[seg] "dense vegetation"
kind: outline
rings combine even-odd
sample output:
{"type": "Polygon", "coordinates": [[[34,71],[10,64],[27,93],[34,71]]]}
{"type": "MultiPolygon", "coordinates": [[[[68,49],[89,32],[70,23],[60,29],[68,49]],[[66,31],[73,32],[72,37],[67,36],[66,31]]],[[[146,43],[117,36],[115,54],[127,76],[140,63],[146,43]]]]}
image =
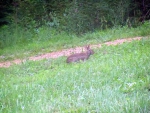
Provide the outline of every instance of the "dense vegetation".
{"type": "Polygon", "coordinates": [[[0,3],[0,15],[1,13],[0,21],[1,25],[3,24],[6,26],[1,26],[0,31],[0,48],[8,47],[9,46],[33,41],[38,40],[45,40],[45,39],[49,40],[50,36],[48,35],[39,38],[37,34],[44,29],[48,29],[52,33],[54,29],[58,33],[65,32],[68,34],[75,34],[80,35],[89,32],[93,32],[96,30],[102,30],[119,26],[120,27],[126,26],[131,27],[135,27],[139,25],[143,22],[150,17],[149,4],[148,0],[143,0],[139,1],[133,0],[113,0],[113,2],[110,0],[63,0],[65,1],[57,0],[6,0],[8,1],[2,0],[0,3]]]}
{"type": "Polygon", "coordinates": [[[11,60],[18,58],[22,58],[21,59],[29,57],[34,55],[38,55],[63,49],[79,46],[83,46],[89,44],[95,44],[104,43],[104,42],[118,39],[125,38],[141,36],[143,37],[144,36],[150,35],[150,21],[147,21],[142,25],[138,27],[134,28],[128,28],[127,26],[121,27],[116,27],[111,29],[103,30],[98,30],[92,33],[91,32],[78,36],[74,34],[69,34],[65,32],[58,33],[56,29],[55,31],[54,29],[50,31],[49,28],[45,27],[39,29],[38,33],[36,35],[32,40],[27,40],[26,42],[26,39],[31,39],[28,37],[32,37],[33,35],[26,31],[18,30],[18,33],[11,34],[9,30],[4,31],[2,36],[12,38],[12,41],[10,42],[10,40],[6,40],[5,39],[6,43],[14,43],[14,44],[14,45],[0,49],[0,54],[1,56],[0,61],[4,61],[11,60]],[[20,44],[15,44],[18,41],[21,41],[19,42],[18,43],[20,44]],[[15,38],[18,37],[20,38],[15,38]],[[21,42],[22,41],[23,39],[23,42],[21,42]]]}

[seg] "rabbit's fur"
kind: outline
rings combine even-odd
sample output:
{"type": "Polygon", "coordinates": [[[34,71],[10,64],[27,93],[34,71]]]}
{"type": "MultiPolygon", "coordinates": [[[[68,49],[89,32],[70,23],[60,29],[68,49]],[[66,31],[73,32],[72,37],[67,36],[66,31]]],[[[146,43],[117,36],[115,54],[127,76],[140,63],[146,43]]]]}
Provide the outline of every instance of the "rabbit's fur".
{"type": "Polygon", "coordinates": [[[78,53],[71,55],[68,57],[66,62],[69,63],[73,62],[77,62],[81,60],[83,61],[88,59],[90,55],[94,54],[94,51],[90,49],[90,46],[89,45],[85,47],[86,51],[85,53],[78,53]]]}

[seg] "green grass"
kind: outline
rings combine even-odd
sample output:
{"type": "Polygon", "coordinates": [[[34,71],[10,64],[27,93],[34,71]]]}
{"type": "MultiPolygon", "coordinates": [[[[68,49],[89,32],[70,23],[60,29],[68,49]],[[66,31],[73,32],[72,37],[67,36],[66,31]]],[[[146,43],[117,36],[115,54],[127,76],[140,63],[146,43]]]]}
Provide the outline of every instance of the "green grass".
{"type": "MultiPolygon", "coordinates": [[[[0,61],[5,61],[14,59],[19,58],[25,58],[33,55],[37,55],[49,52],[60,50],[66,48],[74,47],[77,46],[81,46],[89,44],[95,44],[113,40],[117,39],[133,37],[140,36],[145,36],[150,35],[150,21],[147,21],[147,22],[140,26],[136,28],[120,27],[109,29],[102,31],[96,31],[92,33],[87,33],[80,36],[75,36],[77,35],[70,34],[63,32],[61,32],[61,33],[55,30],[49,29],[44,27],[37,30],[37,34],[33,35],[32,32],[28,31],[20,30],[20,28],[12,33],[11,32],[11,28],[10,30],[2,31],[0,32],[1,40],[6,39],[5,42],[7,46],[6,48],[0,49],[0,61]],[[13,44],[9,46],[9,42],[10,44],[12,42],[13,44]]],[[[1,45],[1,41],[0,39],[0,43],[1,45]]]]}
{"type": "Polygon", "coordinates": [[[20,65],[15,65],[8,68],[0,68],[0,112],[5,113],[25,113],[30,112],[37,113],[49,113],[62,112],[66,113],[71,112],[76,112],[78,113],[83,112],[87,113],[88,112],[96,113],[94,112],[105,113],[146,113],[150,112],[150,38],[147,38],[140,41],[134,41],[130,43],[125,43],[121,45],[115,46],[104,47],[100,49],[95,50],[95,54],[91,56],[89,60],[85,62],[76,63],[70,64],[66,64],[66,57],[62,57],[57,59],[50,59],[38,61],[37,62],[29,61],[20,65]]]}

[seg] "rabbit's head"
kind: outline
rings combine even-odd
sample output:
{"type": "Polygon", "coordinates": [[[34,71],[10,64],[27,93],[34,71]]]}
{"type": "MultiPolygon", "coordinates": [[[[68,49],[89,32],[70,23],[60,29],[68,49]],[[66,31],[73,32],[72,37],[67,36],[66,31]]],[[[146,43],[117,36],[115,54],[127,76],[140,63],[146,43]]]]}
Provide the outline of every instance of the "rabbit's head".
{"type": "Polygon", "coordinates": [[[90,55],[94,54],[94,52],[91,48],[90,50],[90,45],[86,46],[85,47],[85,48],[87,52],[88,55],[90,55]]]}
{"type": "Polygon", "coordinates": [[[90,49],[90,48],[89,44],[88,46],[85,46],[86,52],[82,53],[77,53],[72,55],[67,58],[67,63],[73,62],[77,62],[81,60],[83,61],[88,59],[90,55],[94,54],[94,51],[90,49]]]}

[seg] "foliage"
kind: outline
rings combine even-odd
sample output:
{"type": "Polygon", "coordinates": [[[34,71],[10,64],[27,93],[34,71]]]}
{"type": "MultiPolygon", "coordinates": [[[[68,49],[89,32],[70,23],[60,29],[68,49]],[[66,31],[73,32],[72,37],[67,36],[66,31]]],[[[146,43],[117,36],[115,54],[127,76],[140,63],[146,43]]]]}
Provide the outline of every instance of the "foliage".
{"type": "Polygon", "coordinates": [[[120,0],[111,1],[109,0],[99,0],[101,1],[93,0],[78,0],[68,1],[70,0],[62,1],[58,1],[42,0],[44,1],[38,0],[39,1],[31,0],[27,0],[23,1],[17,0],[16,6],[15,4],[13,8],[14,13],[8,17],[12,20],[12,23],[19,25],[28,29],[34,29],[44,25],[55,28],[59,29],[60,31],[64,30],[68,32],[72,32],[77,34],[81,34],[89,31],[93,31],[96,29],[104,29],[119,25],[123,26],[126,25],[130,26],[130,27],[138,22],[136,16],[130,14],[133,9],[132,7],[131,7],[133,3],[129,0],[124,1],[120,0]]]}
{"type": "Polygon", "coordinates": [[[26,30],[18,26],[3,26],[0,30],[0,37],[1,35],[0,40],[0,48],[8,47],[13,45],[27,43],[27,42],[31,42],[34,38],[35,35],[33,34],[35,33],[29,30],[26,30]]]}
{"type": "Polygon", "coordinates": [[[12,27],[5,26],[0,32],[1,37],[0,38],[1,45],[0,54],[2,56],[4,56],[4,59],[0,59],[1,61],[10,59],[19,58],[25,58],[30,56],[59,50],[63,49],[68,48],[90,44],[97,44],[112,40],[123,38],[126,38],[140,36],[145,36],[150,35],[150,21],[145,22],[145,23],[138,27],[134,28],[133,27],[129,28],[127,26],[121,27],[115,27],[110,29],[104,30],[98,30],[92,33],[91,32],[78,36],[74,34],[70,33],[71,34],[64,32],[60,32],[55,29],[49,29],[49,27],[41,27],[35,31],[25,30],[24,31],[21,27],[16,30],[12,27]],[[20,38],[15,38],[18,37],[20,38]]]}
{"type": "Polygon", "coordinates": [[[44,1],[36,0],[38,1],[32,0],[27,0],[23,1],[16,1],[16,5],[14,5],[13,10],[14,11],[13,14],[11,14],[9,18],[11,19],[12,23],[16,24],[14,25],[19,25],[19,26],[27,28],[27,29],[34,28],[41,25],[41,23],[43,18],[43,22],[44,20],[43,16],[44,16],[46,12],[45,5],[44,1]]]}
{"type": "Polygon", "coordinates": [[[76,0],[70,4],[66,9],[65,13],[64,14],[65,23],[64,25],[69,32],[73,32],[72,31],[79,34],[82,33],[89,31],[92,31],[96,29],[104,29],[109,28],[113,26],[124,25],[126,25],[127,20],[130,22],[129,18],[130,8],[129,6],[130,4],[129,0],[127,1],[116,1],[112,2],[108,1],[102,1],[104,0],[93,2],[92,0],[91,2],[87,1],[78,1],[76,0]]]}
{"type": "Polygon", "coordinates": [[[131,28],[140,25],[139,20],[141,13],[137,8],[137,2],[134,6],[134,2],[130,0],[122,1],[124,0],[114,0],[116,1],[104,0],[67,0],[63,1],[57,0],[15,0],[13,1],[0,2],[0,8],[2,8],[1,12],[3,16],[6,15],[5,18],[0,18],[0,22],[1,21],[9,23],[8,25],[0,27],[0,48],[8,47],[9,46],[19,44],[23,44],[29,42],[43,40],[43,41],[47,40],[47,41],[51,39],[53,31],[58,32],[54,34],[60,34],[65,32],[70,35],[72,33],[73,36],[75,34],[80,36],[86,33],[91,33],[98,30],[106,30],[110,28],[127,26],[131,28]],[[7,10],[3,10],[7,8],[8,6],[7,10]]]}

